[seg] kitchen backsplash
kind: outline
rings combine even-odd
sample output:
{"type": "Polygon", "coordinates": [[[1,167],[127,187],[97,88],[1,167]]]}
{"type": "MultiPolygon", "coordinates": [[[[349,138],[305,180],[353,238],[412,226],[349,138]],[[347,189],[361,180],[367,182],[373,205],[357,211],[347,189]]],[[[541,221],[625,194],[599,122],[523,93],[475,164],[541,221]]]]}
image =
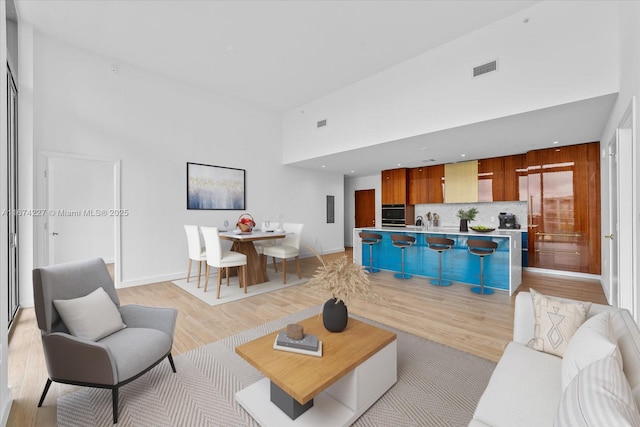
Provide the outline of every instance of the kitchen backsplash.
{"type": "Polygon", "coordinates": [[[527,202],[488,202],[486,203],[458,203],[436,204],[419,204],[415,205],[415,216],[421,216],[425,219],[428,212],[432,214],[437,213],[440,219],[439,227],[455,227],[459,226],[459,219],[457,213],[459,209],[468,209],[475,207],[479,210],[475,220],[469,225],[483,225],[498,228],[499,224],[498,215],[502,212],[515,215],[516,223],[521,225],[521,228],[526,230],[527,224],[528,207],[527,202]]]}

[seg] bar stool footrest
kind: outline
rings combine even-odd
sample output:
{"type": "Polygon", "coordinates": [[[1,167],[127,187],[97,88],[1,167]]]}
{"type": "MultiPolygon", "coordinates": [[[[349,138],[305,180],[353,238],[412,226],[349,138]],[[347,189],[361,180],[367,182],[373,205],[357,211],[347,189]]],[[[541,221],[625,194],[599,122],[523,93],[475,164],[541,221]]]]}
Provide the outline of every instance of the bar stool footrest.
{"type": "Polygon", "coordinates": [[[448,280],[441,280],[441,281],[438,279],[433,279],[429,282],[433,285],[436,286],[443,286],[443,287],[452,285],[452,282],[448,280]]]}

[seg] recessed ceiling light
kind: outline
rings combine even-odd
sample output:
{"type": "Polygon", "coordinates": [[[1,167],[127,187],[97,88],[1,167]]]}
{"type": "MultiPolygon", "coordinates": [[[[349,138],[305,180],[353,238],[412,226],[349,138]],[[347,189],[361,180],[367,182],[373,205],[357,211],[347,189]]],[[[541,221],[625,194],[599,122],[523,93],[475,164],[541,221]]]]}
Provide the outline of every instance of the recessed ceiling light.
{"type": "Polygon", "coordinates": [[[398,163],[397,166],[401,166],[401,163],[398,163]]]}
{"type": "Polygon", "coordinates": [[[466,157],[466,154],[461,154],[461,157],[466,157]]]}
{"type": "Polygon", "coordinates": [[[560,142],[558,141],[553,141],[553,144],[556,145],[560,142]]]}
{"type": "Polygon", "coordinates": [[[355,171],[353,170],[351,170],[350,173],[355,173],[355,171]]]}
{"type": "Polygon", "coordinates": [[[435,162],[435,159],[431,158],[429,159],[424,159],[421,161],[425,163],[430,162],[435,162]]]}
{"type": "Polygon", "coordinates": [[[323,165],[322,164],[322,168],[325,168],[327,166],[323,165]]]}

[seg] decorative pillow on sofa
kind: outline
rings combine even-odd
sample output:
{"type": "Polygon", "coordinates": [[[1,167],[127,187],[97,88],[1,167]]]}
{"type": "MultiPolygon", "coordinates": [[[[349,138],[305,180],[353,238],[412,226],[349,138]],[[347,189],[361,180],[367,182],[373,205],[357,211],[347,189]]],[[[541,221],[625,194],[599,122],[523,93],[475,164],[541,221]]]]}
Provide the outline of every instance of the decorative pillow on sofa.
{"type": "Polygon", "coordinates": [[[534,314],[535,318],[534,337],[531,347],[536,350],[556,355],[562,357],[570,339],[579,327],[584,323],[587,313],[591,306],[590,302],[570,302],[546,296],[539,293],[532,289],[530,289],[533,301],[534,314]]]}
{"type": "Polygon", "coordinates": [[[622,357],[615,340],[609,312],[603,312],[589,319],[578,329],[570,340],[564,353],[562,364],[562,386],[564,390],[575,376],[584,368],[594,362],[610,356],[615,358],[622,369],[623,365],[622,357]]]}
{"type": "Polygon", "coordinates": [[[612,357],[606,357],[587,366],[572,380],[563,394],[559,404],[554,423],[554,427],[608,426],[625,427],[635,427],[640,425],[640,414],[637,408],[629,385],[617,361],[612,357]]]}
{"type": "Polygon", "coordinates": [[[103,288],[101,287],[85,296],[78,298],[66,300],[53,300],[54,306],[72,335],[94,341],[96,341],[126,327],[122,320],[119,310],[113,301],[103,288]]]}

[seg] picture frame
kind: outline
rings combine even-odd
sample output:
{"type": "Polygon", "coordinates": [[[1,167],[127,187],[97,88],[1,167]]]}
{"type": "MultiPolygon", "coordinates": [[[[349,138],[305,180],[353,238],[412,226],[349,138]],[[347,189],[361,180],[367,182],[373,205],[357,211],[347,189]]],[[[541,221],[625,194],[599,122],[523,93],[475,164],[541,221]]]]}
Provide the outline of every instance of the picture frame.
{"type": "Polygon", "coordinates": [[[246,171],[242,169],[197,163],[187,162],[187,210],[245,210],[246,206],[246,171]]]}

